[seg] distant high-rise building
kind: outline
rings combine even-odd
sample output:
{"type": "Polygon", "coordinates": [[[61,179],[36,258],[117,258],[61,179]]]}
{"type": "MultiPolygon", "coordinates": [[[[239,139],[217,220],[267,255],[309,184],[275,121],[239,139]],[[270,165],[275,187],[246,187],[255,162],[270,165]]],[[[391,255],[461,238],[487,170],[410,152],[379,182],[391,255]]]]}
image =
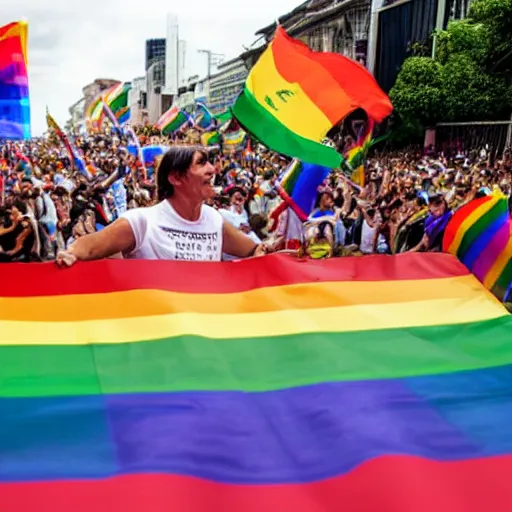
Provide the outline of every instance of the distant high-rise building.
{"type": "Polygon", "coordinates": [[[166,48],[166,38],[159,38],[157,39],[152,39],[146,40],[146,51],[145,70],[147,71],[151,65],[155,62],[160,60],[165,62],[166,48]]]}
{"type": "MultiPolygon", "coordinates": [[[[165,85],[166,93],[172,95],[177,94],[180,82],[179,76],[180,72],[180,48],[178,19],[176,15],[171,14],[167,14],[167,43],[166,64],[165,85]]],[[[183,53],[185,50],[185,45],[182,45],[183,53]]]]}

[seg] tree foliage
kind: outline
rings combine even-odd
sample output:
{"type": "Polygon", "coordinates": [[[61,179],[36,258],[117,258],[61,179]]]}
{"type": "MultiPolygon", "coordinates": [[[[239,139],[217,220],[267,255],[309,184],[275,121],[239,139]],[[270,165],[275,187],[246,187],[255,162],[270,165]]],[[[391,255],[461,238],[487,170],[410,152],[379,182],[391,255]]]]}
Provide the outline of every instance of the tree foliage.
{"type": "Polygon", "coordinates": [[[450,22],[446,30],[435,33],[436,47],[435,57],[410,57],[404,63],[390,95],[396,113],[405,125],[411,126],[421,124],[423,128],[441,122],[496,120],[508,119],[512,111],[512,0],[476,0],[472,3],[468,19],[450,22]]]}
{"type": "Polygon", "coordinates": [[[411,120],[416,119],[422,125],[428,125],[436,121],[443,102],[443,66],[429,57],[411,57],[404,62],[396,83],[391,93],[391,99],[396,110],[404,120],[411,120]]]}

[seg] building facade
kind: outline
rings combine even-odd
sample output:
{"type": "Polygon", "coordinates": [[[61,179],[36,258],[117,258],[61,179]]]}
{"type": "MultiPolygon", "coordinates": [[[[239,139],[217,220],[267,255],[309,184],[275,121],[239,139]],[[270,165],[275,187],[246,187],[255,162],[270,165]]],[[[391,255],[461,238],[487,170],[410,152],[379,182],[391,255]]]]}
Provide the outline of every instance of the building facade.
{"type": "Polygon", "coordinates": [[[148,119],[147,102],[146,75],[134,78],[131,82],[132,86],[129,92],[128,101],[130,108],[130,123],[133,125],[144,125],[148,119]]]}
{"type": "Polygon", "coordinates": [[[108,79],[97,79],[91,83],[85,86],[82,90],[85,101],[84,110],[86,110],[94,99],[102,92],[108,89],[113,86],[122,83],[118,80],[108,79]]]}
{"type": "Polygon", "coordinates": [[[76,102],[68,109],[70,116],[68,125],[73,133],[79,132],[85,121],[85,106],[86,102],[85,98],[81,98],[76,102]]]}
{"type": "Polygon", "coordinates": [[[178,107],[191,113],[194,109],[195,101],[195,90],[198,82],[200,81],[199,76],[196,75],[188,78],[185,84],[179,88],[179,93],[174,103],[178,107]]]}
{"type": "Polygon", "coordinates": [[[209,97],[207,103],[213,114],[217,114],[223,112],[228,108],[232,106],[236,99],[243,89],[246,80],[248,75],[248,70],[242,57],[237,57],[218,66],[218,73],[210,77],[209,88],[209,97]]]}
{"type": "Polygon", "coordinates": [[[166,50],[166,38],[159,38],[157,39],[152,39],[146,40],[145,61],[145,70],[147,71],[152,64],[157,60],[165,60],[166,50]]]}
{"type": "Polygon", "coordinates": [[[380,85],[384,91],[389,92],[394,85],[403,63],[411,54],[411,48],[414,43],[419,43],[428,51],[433,53],[435,49],[435,37],[432,37],[434,30],[444,30],[451,20],[462,19],[467,16],[472,0],[374,0],[372,22],[370,52],[370,69],[375,75],[380,85]]]}
{"type": "MultiPolygon", "coordinates": [[[[293,37],[303,42],[316,51],[322,51],[338,53],[357,61],[366,66],[371,15],[371,0],[308,0],[290,12],[279,18],[279,24],[293,37]]],[[[272,40],[277,25],[274,23],[256,32],[256,36],[262,36],[267,43],[272,40]]]]}
{"type": "Polygon", "coordinates": [[[206,105],[210,104],[209,103],[210,91],[210,78],[204,78],[197,81],[194,87],[194,103],[202,103],[206,105]]]}
{"type": "Polygon", "coordinates": [[[157,122],[163,112],[162,107],[162,94],[164,93],[165,83],[165,60],[155,60],[148,69],[146,75],[147,107],[147,113],[149,122],[153,124],[157,122]]]}

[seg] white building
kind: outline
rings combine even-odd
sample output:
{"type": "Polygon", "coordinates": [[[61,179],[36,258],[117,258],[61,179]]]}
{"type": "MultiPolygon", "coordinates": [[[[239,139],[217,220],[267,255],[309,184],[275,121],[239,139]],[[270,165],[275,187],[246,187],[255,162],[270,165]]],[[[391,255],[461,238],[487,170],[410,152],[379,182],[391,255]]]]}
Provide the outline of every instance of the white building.
{"type": "Polygon", "coordinates": [[[130,123],[133,125],[140,125],[144,124],[148,117],[147,104],[147,100],[146,77],[144,76],[134,78],[131,82],[132,86],[129,92],[128,102],[130,107],[130,123]]]}
{"type": "Polygon", "coordinates": [[[218,73],[211,77],[209,87],[209,99],[208,104],[211,110],[215,114],[220,113],[231,107],[242,90],[248,75],[248,71],[243,60],[239,57],[218,65],[218,73]]]}
{"type": "Polygon", "coordinates": [[[162,96],[165,85],[165,77],[166,63],[162,60],[157,60],[148,68],[146,76],[147,108],[148,121],[152,124],[156,123],[162,114],[162,96]]]}
{"type": "Polygon", "coordinates": [[[208,105],[209,101],[210,91],[210,78],[204,78],[197,81],[195,85],[194,92],[194,101],[197,103],[202,103],[208,105]]]}
{"type": "Polygon", "coordinates": [[[177,16],[173,14],[167,14],[167,21],[166,47],[165,66],[165,78],[164,82],[165,88],[165,93],[171,95],[176,95],[178,92],[180,81],[180,61],[185,57],[180,55],[180,46],[178,20],[177,16]]]}
{"type": "Polygon", "coordinates": [[[85,96],[72,105],[68,109],[70,116],[69,124],[71,128],[74,132],[79,132],[84,123],[85,119],[85,109],[86,101],[85,96]]]}

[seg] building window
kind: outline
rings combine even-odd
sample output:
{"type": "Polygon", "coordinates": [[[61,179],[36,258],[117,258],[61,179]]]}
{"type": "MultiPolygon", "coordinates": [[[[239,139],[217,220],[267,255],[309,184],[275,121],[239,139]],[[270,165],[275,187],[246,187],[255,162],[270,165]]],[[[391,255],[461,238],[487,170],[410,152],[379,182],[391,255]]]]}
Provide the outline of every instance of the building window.
{"type": "Polygon", "coordinates": [[[334,52],[341,54],[345,56],[353,59],[355,57],[354,52],[354,39],[352,31],[352,27],[349,20],[348,20],[347,16],[343,16],[338,30],[335,36],[334,41],[334,52]]]}
{"type": "Polygon", "coordinates": [[[309,45],[312,50],[317,51],[324,51],[324,31],[322,27],[320,27],[313,30],[310,35],[309,41],[310,41],[309,45]]]}
{"type": "Polygon", "coordinates": [[[451,20],[460,20],[466,18],[469,12],[469,8],[473,0],[448,0],[449,18],[451,20]]]}
{"type": "Polygon", "coordinates": [[[370,15],[370,11],[369,7],[357,7],[345,13],[339,22],[338,29],[334,37],[334,52],[339,53],[345,56],[363,63],[366,61],[366,56],[361,53],[363,49],[366,52],[369,29],[370,15]]]}
{"type": "Polygon", "coordinates": [[[152,77],[152,81],[155,86],[162,85],[164,84],[165,78],[165,63],[161,62],[157,62],[159,63],[156,63],[153,69],[152,77]]]}

